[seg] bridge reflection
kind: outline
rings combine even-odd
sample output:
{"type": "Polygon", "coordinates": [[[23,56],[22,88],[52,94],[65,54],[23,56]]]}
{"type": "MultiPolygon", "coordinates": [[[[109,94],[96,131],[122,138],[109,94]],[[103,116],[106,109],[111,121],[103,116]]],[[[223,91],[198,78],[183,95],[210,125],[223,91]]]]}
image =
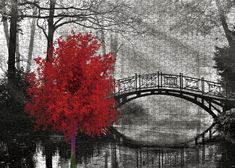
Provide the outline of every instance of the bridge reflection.
{"type": "MultiPolygon", "coordinates": [[[[77,155],[77,167],[93,167],[116,168],[134,168],[132,167],[141,168],[150,168],[175,167],[179,168],[186,167],[231,167],[235,164],[234,159],[235,149],[234,145],[226,143],[221,141],[204,145],[199,145],[193,148],[181,147],[177,148],[157,147],[129,146],[132,144],[122,144],[110,138],[105,140],[106,139],[92,140],[83,140],[79,137],[77,140],[77,147],[76,151],[77,155]]],[[[70,163],[70,145],[66,143],[63,139],[55,136],[41,136],[29,134],[30,135],[6,136],[0,137],[0,167],[28,167],[32,168],[53,167],[69,167],[70,163]]]]}
{"type": "MultiPolygon", "coordinates": [[[[163,168],[170,167],[168,168],[174,167],[178,168],[189,167],[222,167],[234,164],[234,161],[230,160],[225,161],[224,155],[226,155],[223,150],[220,150],[217,145],[209,144],[211,145],[201,145],[194,148],[153,148],[149,147],[135,148],[127,148],[123,146],[115,145],[113,144],[109,150],[110,155],[106,155],[107,157],[105,160],[105,165],[110,165],[108,167],[116,168],[120,167],[133,168],[133,167],[140,168],[163,168]]],[[[230,156],[227,157],[231,159],[230,156]]]]}

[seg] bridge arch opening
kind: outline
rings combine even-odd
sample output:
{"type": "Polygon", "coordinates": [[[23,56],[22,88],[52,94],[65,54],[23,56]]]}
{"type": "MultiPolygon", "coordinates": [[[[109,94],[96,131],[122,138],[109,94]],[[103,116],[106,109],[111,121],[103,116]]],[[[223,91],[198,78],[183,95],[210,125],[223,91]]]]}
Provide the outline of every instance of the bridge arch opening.
{"type": "Polygon", "coordinates": [[[116,126],[117,130],[132,139],[141,142],[152,143],[162,145],[171,145],[180,143],[189,140],[193,139],[196,135],[201,133],[211,125],[214,119],[204,110],[198,106],[186,100],[179,98],[170,96],[162,95],[149,95],[151,96],[141,97],[137,99],[134,99],[126,103],[119,107],[119,109],[123,114],[119,117],[120,124],[116,126]]]}

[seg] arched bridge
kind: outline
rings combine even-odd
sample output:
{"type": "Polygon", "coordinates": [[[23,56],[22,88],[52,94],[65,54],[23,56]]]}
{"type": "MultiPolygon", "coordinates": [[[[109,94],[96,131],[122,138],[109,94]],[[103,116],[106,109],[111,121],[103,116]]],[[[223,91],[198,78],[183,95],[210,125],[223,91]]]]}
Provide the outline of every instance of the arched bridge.
{"type": "Polygon", "coordinates": [[[191,102],[199,106],[206,111],[215,119],[219,116],[219,114],[234,107],[235,105],[235,98],[219,83],[206,80],[203,78],[197,78],[186,76],[182,74],[168,74],[160,72],[155,73],[138,75],[140,74],[136,74],[133,76],[127,78],[121,79],[115,81],[115,87],[114,96],[118,102],[118,107],[134,99],[141,97],[152,95],[167,95],[181,98],[191,102]]]}

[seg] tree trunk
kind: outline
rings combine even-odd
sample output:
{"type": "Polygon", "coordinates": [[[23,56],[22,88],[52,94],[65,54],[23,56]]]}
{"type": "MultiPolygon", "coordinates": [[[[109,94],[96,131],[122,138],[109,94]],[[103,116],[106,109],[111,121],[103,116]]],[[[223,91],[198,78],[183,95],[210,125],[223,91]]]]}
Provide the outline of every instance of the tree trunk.
{"type": "MultiPolygon", "coordinates": [[[[9,48],[9,35],[8,24],[7,17],[4,15],[2,17],[4,32],[7,44],[8,50],[9,48]]],[[[4,14],[6,12],[6,0],[3,0],[2,4],[3,2],[3,8],[2,9],[4,14]]]]}
{"type": "Polygon", "coordinates": [[[76,168],[76,140],[75,129],[74,129],[72,134],[71,141],[71,164],[70,168],[76,168]]]}
{"type": "Polygon", "coordinates": [[[17,33],[16,38],[16,66],[17,70],[20,70],[20,57],[19,44],[19,33],[17,33]]]}
{"type": "Polygon", "coordinates": [[[10,29],[9,47],[8,55],[9,53],[8,60],[8,78],[10,81],[14,80],[15,76],[15,62],[16,44],[17,26],[17,18],[18,20],[17,14],[18,10],[17,5],[17,0],[11,0],[11,5],[12,7],[11,12],[10,29]]]}
{"type": "Polygon", "coordinates": [[[104,168],[108,168],[108,152],[106,150],[105,154],[104,158],[105,156],[105,163],[104,168]]]}
{"type": "Polygon", "coordinates": [[[106,52],[106,50],[105,39],[104,30],[102,27],[101,32],[101,42],[102,46],[103,56],[106,52]]]}
{"type": "Polygon", "coordinates": [[[45,155],[46,159],[46,168],[52,168],[53,167],[52,164],[53,166],[52,162],[52,158],[53,152],[52,154],[52,149],[50,148],[45,147],[46,149],[45,148],[46,152],[45,150],[46,154],[45,152],[46,157],[45,155]]]}
{"type": "Polygon", "coordinates": [[[111,52],[113,55],[115,59],[116,59],[118,52],[118,34],[116,33],[115,32],[114,37],[113,37],[112,33],[110,39],[111,39],[110,44],[111,48],[111,52]]]}
{"type": "MultiPolygon", "coordinates": [[[[33,50],[34,46],[34,39],[36,27],[36,18],[33,18],[31,25],[30,40],[28,54],[27,64],[26,68],[26,72],[29,72],[31,67],[32,59],[33,50]]],[[[36,9],[34,9],[34,14],[36,14],[36,9]]]]}
{"type": "Polygon", "coordinates": [[[112,144],[111,151],[111,168],[118,168],[119,167],[118,164],[117,159],[116,148],[116,144],[112,144]]]}
{"type": "Polygon", "coordinates": [[[56,0],[50,0],[50,9],[48,23],[48,32],[47,43],[48,41],[47,46],[47,56],[46,60],[48,61],[50,56],[52,55],[53,47],[53,41],[55,29],[54,22],[54,15],[55,11],[54,7],[55,9],[56,0]]]}
{"type": "Polygon", "coordinates": [[[235,32],[230,30],[229,29],[226,19],[225,13],[220,1],[221,0],[216,0],[215,3],[216,1],[216,5],[218,9],[220,20],[224,30],[226,37],[230,47],[235,49],[235,32]]]}
{"type": "Polygon", "coordinates": [[[44,146],[45,156],[46,168],[53,168],[53,164],[52,160],[54,148],[54,144],[53,143],[50,139],[49,134],[48,133],[45,138],[44,136],[45,140],[44,138],[43,141],[42,140],[44,146]]]}
{"type": "Polygon", "coordinates": [[[8,24],[7,19],[3,18],[2,17],[3,22],[4,32],[7,44],[8,49],[9,47],[9,37],[8,24]]]}
{"type": "MultiPolygon", "coordinates": [[[[118,35],[116,32],[113,38],[113,36],[111,33],[110,40],[110,46],[111,52],[115,59],[116,60],[117,59],[118,49],[118,35]]],[[[114,70],[112,75],[113,75],[114,78],[115,76],[115,71],[116,67],[115,66],[116,64],[113,65],[114,70]]]]}

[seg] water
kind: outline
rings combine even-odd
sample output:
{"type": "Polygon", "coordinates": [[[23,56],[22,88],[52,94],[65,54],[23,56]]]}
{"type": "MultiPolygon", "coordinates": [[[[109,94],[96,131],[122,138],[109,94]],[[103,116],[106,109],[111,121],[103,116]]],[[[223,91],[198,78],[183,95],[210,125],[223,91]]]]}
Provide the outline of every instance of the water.
{"type": "MultiPolygon", "coordinates": [[[[210,143],[205,145],[200,145],[196,147],[184,148],[173,148],[147,147],[126,145],[115,142],[108,139],[88,140],[84,138],[80,138],[77,142],[77,149],[76,153],[77,157],[77,167],[82,168],[157,168],[167,167],[184,168],[229,168],[235,167],[235,146],[223,141],[210,143]]],[[[0,139],[0,168],[43,168],[47,167],[60,168],[66,168],[70,167],[70,145],[64,141],[63,137],[55,135],[51,135],[25,134],[10,134],[2,133],[0,139]]]]}

